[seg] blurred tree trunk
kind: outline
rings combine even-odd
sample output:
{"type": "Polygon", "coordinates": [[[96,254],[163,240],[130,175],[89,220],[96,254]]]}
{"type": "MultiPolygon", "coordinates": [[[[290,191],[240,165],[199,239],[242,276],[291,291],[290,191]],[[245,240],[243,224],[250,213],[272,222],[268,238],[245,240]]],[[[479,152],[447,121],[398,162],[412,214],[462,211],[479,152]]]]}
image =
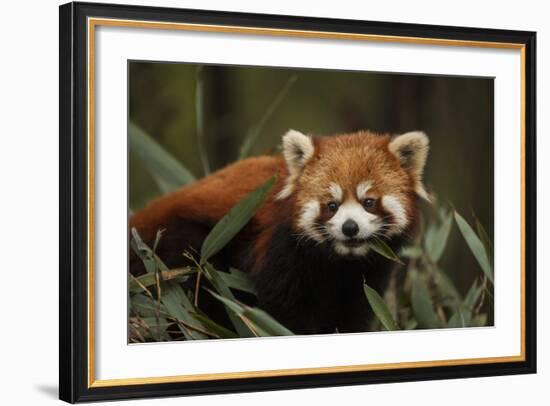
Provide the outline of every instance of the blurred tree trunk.
{"type": "Polygon", "coordinates": [[[204,107],[204,133],[206,150],[210,161],[211,171],[214,171],[222,167],[235,160],[238,148],[239,148],[238,142],[241,138],[237,127],[238,121],[234,119],[235,111],[235,107],[231,103],[233,79],[228,73],[226,67],[218,66],[206,66],[203,73],[204,93],[203,97],[204,107]]]}
{"type": "Polygon", "coordinates": [[[419,77],[413,78],[406,76],[397,76],[392,78],[393,92],[392,99],[396,101],[390,105],[390,115],[393,120],[389,127],[396,133],[401,133],[409,131],[421,129],[421,87],[420,83],[422,79],[419,77]]]}

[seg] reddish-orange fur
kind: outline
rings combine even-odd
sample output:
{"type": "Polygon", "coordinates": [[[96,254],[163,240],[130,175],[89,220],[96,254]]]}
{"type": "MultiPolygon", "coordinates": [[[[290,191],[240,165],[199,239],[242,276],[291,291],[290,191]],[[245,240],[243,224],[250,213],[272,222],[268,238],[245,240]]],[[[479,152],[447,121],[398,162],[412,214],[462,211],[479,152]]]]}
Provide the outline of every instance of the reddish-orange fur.
{"type": "MultiPolygon", "coordinates": [[[[177,227],[186,221],[203,224],[212,227],[218,221],[241,199],[247,194],[258,187],[273,175],[277,175],[277,180],[264,204],[259,208],[254,217],[245,229],[241,232],[241,236],[247,235],[246,239],[251,241],[250,252],[256,246],[256,254],[253,258],[253,262],[261,261],[263,253],[267,248],[273,228],[277,223],[277,217],[281,215],[282,205],[287,207],[288,203],[277,201],[273,198],[280,190],[288,173],[283,158],[265,156],[241,160],[218,171],[196,182],[182,188],[169,195],[156,199],[143,209],[134,214],[130,220],[130,227],[135,227],[144,241],[148,244],[152,244],[158,230],[164,230],[163,235],[168,236],[185,232],[177,227]]],[[[178,249],[182,252],[191,248],[184,245],[178,249]]],[[[130,259],[139,263],[133,251],[130,259]]],[[[163,246],[162,238],[159,248],[162,253],[163,246]]]]}
{"type": "MultiPolygon", "coordinates": [[[[258,187],[270,177],[278,173],[278,179],[272,190],[272,194],[280,189],[286,173],[286,168],[282,157],[266,157],[249,158],[230,165],[198,181],[182,188],[167,196],[156,199],[145,208],[139,211],[131,218],[130,225],[136,228],[144,239],[149,240],[153,239],[158,229],[164,229],[171,232],[178,231],[169,229],[173,219],[185,219],[214,224],[229,211],[229,209],[247,194],[258,187]]],[[[273,216],[272,210],[273,199],[269,199],[257,212],[254,221],[259,225],[265,225],[271,221],[273,216]]]]}

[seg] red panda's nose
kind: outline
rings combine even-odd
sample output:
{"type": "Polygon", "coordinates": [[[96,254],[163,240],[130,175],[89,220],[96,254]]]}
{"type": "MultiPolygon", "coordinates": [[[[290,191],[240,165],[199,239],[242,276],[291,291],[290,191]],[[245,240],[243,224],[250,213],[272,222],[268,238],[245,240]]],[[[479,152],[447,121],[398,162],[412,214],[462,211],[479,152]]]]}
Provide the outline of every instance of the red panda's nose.
{"type": "Polygon", "coordinates": [[[348,237],[353,237],[358,233],[359,229],[358,224],[354,221],[350,219],[348,219],[343,223],[342,228],[342,233],[348,237]]]}

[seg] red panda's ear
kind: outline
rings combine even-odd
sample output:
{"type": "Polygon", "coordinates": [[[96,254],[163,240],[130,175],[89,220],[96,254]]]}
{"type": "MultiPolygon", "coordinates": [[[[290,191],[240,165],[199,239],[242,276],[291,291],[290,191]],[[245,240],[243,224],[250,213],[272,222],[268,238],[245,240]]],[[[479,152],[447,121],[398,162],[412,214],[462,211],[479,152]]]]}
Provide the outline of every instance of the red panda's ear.
{"type": "Polygon", "coordinates": [[[299,176],[307,162],[313,157],[315,148],[311,137],[305,135],[295,130],[289,130],[283,137],[283,153],[289,173],[293,177],[299,176]]]}
{"type": "Polygon", "coordinates": [[[425,133],[418,131],[403,133],[393,138],[388,145],[389,151],[399,159],[401,166],[411,174],[415,182],[415,192],[421,197],[429,201],[429,196],[424,187],[422,179],[424,169],[429,149],[429,139],[425,133]]]}

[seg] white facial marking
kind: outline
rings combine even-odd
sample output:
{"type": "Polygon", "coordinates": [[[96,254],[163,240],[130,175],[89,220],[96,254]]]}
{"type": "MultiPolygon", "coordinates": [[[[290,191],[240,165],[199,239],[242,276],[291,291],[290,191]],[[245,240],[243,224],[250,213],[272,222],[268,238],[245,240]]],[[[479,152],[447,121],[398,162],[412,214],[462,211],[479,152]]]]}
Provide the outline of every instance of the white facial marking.
{"type": "Polygon", "coordinates": [[[341,202],[343,197],[343,192],[341,188],[338,184],[332,182],[329,188],[329,192],[334,200],[337,202],[341,202]]]}
{"type": "Polygon", "coordinates": [[[399,200],[399,199],[391,195],[387,195],[383,196],[381,201],[382,205],[393,217],[393,221],[391,225],[387,234],[391,236],[399,233],[405,229],[408,224],[408,220],[407,215],[405,209],[399,200]]]}
{"type": "Polygon", "coordinates": [[[342,225],[346,220],[350,219],[356,222],[359,228],[357,235],[353,238],[361,239],[365,239],[378,230],[380,223],[378,216],[367,212],[357,201],[347,201],[341,205],[335,215],[326,223],[328,231],[338,240],[344,241],[349,238],[342,233],[342,225]]]}
{"type": "Polygon", "coordinates": [[[336,242],[334,245],[334,248],[337,253],[341,255],[347,255],[350,253],[351,249],[340,242],[336,242]]]}
{"type": "Polygon", "coordinates": [[[363,245],[356,247],[354,247],[350,250],[352,250],[352,254],[356,256],[363,256],[367,254],[369,250],[369,248],[367,244],[363,244],[363,245]]]}
{"type": "Polygon", "coordinates": [[[322,241],[323,239],[322,235],[317,231],[315,226],[316,220],[319,216],[320,212],[320,203],[315,200],[310,200],[303,206],[298,222],[298,226],[308,234],[312,238],[317,241],[322,241]]]}
{"type": "Polygon", "coordinates": [[[347,255],[362,256],[366,255],[369,251],[369,247],[366,243],[355,247],[347,247],[344,243],[336,241],[334,244],[334,249],[338,255],[347,255]]]}
{"type": "Polygon", "coordinates": [[[373,183],[372,181],[365,181],[358,184],[356,190],[357,197],[360,201],[366,197],[366,194],[371,187],[372,187],[373,183]]]}

